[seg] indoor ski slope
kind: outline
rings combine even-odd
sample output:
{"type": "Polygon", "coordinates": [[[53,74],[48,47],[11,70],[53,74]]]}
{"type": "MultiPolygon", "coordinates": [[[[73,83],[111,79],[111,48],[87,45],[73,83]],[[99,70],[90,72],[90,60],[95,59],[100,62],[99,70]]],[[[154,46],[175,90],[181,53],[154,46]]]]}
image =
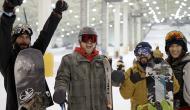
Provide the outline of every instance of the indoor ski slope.
{"type": "MultiPolygon", "coordinates": [[[[188,25],[184,26],[180,28],[175,27],[171,27],[167,25],[156,25],[158,26],[153,26],[151,30],[148,34],[144,40],[145,41],[149,42],[153,47],[154,48],[159,45],[163,53],[164,51],[164,38],[166,33],[172,30],[180,30],[185,34],[188,39],[189,42],[190,40],[190,36],[189,38],[190,33],[188,29],[190,29],[190,26],[188,25]]],[[[55,55],[54,58],[55,60],[54,77],[48,78],[46,78],[52,94],[54,92],[53,87],[54,89],[54,84],[55,80],[56,72],[61,60],[62,56],[68,53],[70,53],[73,51],[66,50],[63,48],[59,48],[61,49],[52,50],[54,49],[47,50],[55,55]]],[[[129,100],[125,100],[121,97],[119,92],[119,88],[113,87],[113,92],[114,106],[114,110],[130,110],[130,102],[129,100]]],[[[6,95],[3,84],[3,78],[1,74],[0,77],[0,102],[1,100],[0,106],[0,110],[5,110],[6,100],[6,95]]],[[[126,67],[126,69],[131,66],[134,58],[133,52],[129,52],[129,54],[124,56],[123,56],[126,67]]],[[[54,104],[55,105],[47,109],[48,110],[61,110],[59,106],[60,105],[54,104]]],[[[115,63],[117,60],[118,59],[113,59],[113,67],[115,67],[115,63]]],[[[189,44],[188,47],[190,47],[189,44]]]]}

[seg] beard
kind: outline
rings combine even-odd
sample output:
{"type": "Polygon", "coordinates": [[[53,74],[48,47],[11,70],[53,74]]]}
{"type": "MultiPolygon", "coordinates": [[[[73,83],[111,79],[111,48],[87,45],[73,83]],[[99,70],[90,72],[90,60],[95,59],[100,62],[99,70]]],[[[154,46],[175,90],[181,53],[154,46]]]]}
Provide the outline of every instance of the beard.
{"type": "Polygon", "coordinates": [[[13,48],[17,50],[18,51],[25,49],[30,47],[30,44],[22,43],[21,44],[15,43],[13,46],[13,48]]]}

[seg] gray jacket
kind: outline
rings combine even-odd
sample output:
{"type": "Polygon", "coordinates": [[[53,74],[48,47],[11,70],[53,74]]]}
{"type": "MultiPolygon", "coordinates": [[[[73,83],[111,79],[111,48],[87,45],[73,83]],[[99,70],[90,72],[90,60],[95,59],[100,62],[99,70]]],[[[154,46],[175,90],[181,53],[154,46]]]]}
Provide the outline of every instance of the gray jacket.
{"type": "MultiPolygon", "coordinates": [[[[184,89],[183,93],[185,101],[189,104],[190,107],[190,84],[189,86],[190,82],[190,62],[188,62],[185,66],[183,70],[184,74],[183,78],[184,80],[184,85],[183,89],[184,87],[183,91],[184,89]]],[[[186,60],[190,60],[190,54],[186,55],[183,59],[183,61],[186,60]]]]}
{"type": "Polygon", "coordinates": [[[92,62],[90,62],[85,58],[79,54],[75,52],[74,52],[63,57],[59,68],[57,74],[55,85],[55,89],[60,88],[60,87],[65,89],[66,91],[67,89],[68,97],[68,110],[107,110],[106,103],[106,83],[105,72],[103,62],[104,56],[99,55],[94,58],[92,62]]]}

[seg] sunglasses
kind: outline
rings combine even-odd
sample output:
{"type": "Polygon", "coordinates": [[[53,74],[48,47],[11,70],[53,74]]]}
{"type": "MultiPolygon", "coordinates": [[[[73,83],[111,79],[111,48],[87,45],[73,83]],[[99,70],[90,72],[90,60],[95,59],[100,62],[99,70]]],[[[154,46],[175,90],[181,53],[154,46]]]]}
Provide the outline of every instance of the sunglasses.
{"type": "Polygon", "coordinates": [[[184,39],[184,36],[181,32],[177,31],[173,31],[171,32],[170,32],[166,35],[165,40],[170,40],[175,39],[179,40],[184,39]]]}
{"type": "Polygon", "coordinates": [[[137,55],[135,56],[143,56],[141,55],[145,56],[149,56],[151,54],[151,50],[149,48],[143,47],[145,48],[139,48],[137,52],[137,55]]]}
{"type": "Polygon", "coordinates": [[[96,43],[97,41],[97,35],[83,34],[81,37],[81,41],[86,43],[90,41],[93,43],[96,43]]]}

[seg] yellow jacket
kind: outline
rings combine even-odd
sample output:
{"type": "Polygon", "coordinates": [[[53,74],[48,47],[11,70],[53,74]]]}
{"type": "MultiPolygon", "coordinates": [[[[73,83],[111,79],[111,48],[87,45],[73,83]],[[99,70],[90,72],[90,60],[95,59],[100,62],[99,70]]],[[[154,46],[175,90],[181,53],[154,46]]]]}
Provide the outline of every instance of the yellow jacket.
{"type": "MultiPolygon", "coordinates": [[[[133,67],[130,68],[126,71],[125,76],[125,80],[120,87],[120,92],[121,96],[125,99],[130,99],[131,101],[131,110],[137,110],[138,105],[143,105],[147,103],[148,102],[147,95],[148,90],[147,92],[147,90],[146,79],[140,81],[135,84],[130,80],[130,74],[135,73],[133,72],[137,72],[142,76],[140,77],[145,77],[145,70],[137,63],[138,64],[134,64],[133,67]]],[[[177,80],[174,76],[174,94],[178,92],[179,90],[179,85],[177,80]]],[[[144,110],[147,110],[147,108],[144,108],[144,110]]]]}

